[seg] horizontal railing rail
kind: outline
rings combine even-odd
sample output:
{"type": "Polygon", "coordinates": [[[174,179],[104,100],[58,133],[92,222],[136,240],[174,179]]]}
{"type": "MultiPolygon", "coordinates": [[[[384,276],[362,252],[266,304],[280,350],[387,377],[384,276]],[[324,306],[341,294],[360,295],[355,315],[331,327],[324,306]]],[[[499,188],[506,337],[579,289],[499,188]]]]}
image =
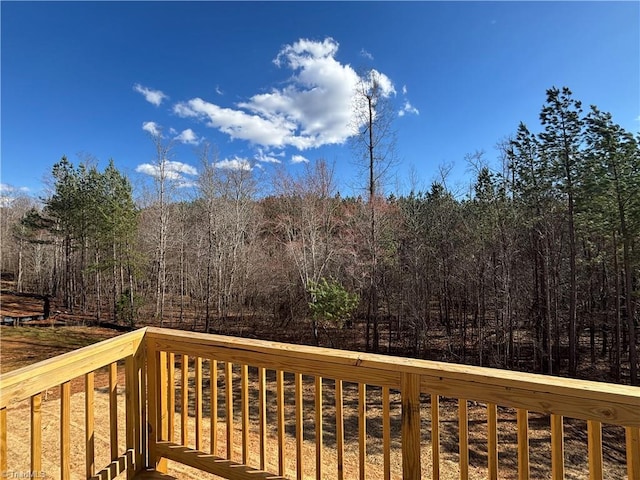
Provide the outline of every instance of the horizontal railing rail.
{"type": "Polygon", "coordinates": [[[335,444],[338,459],[336,478],[343,478],[344,439],[345,429],[342,384],[357,383],[358,451],[359,477],[366,478],[368,431],[369,392],[379,391],[382,428],[383,478],[391,478],[389,448],[400,444],[403,479],[418,479],[422,476],[421,443],[426,434],[431,440],[432,477],[438,479],[440,466],[440,397],[454,398],[458,404],[458,461],[461,479],[469,476],[469,402],[486,404],[486,465],[488,478],[498,478],[499,458],[498,431],[498,407],[515,409],[513,421],[517,423],[518,478],[531,478],[529,459],[529,416],[532,412],[549,415],[551,478],[564,478],[564,418],[587,420],[588,464],[591,478],[603,478],[602,424],[624,426],[627,478],[640,479],[640,389],[635,387],[396,357],[203,334],[149,328],[145,337],[149,359],[150,398],[150,420],[154,434],[150,442],[152,461],[162,469],[166,458],[189,464],[198,459],[198,467],[214,474],[229,475],[218,468],[222,460],[232,461],[234,454],[234,435],[240,435],[241,458],[229,468],[236,474],[225,478],[258,478],[255,472],[265,470],[264,451],[267,418],[273,420],[278,444],[277,475],[287,474],[284,457],[290,454],[286,446],[284,411],[292,407],[295,419],[289,431],[295,438],[295,478],[304,478],[310,471],[322,479],[323,430],[323,395],[330,389],[332,410],[335,402],[335,444]],[[208,451],[204,452],[202,435],[204,366],[208,368],[210,425],[211,438],[208,451]],[[304,425],[311,425],[315,439],[316,459],[310,462],[304,452],[304,425]],[[251,465],[248,445],[253,431],[259,432],[259,460],[251,465]],[[292,375],[293,399],[287,404],[283,397],[283,376],[292,375]],[[193,399],[194,439],[191,449],[187,441],[190,398],[193,399]],[[226,456],[218,457],[219,426],[218,421],[226,428],[226,456]],[[270,418],[264,404],[267,395],[276,403],[276,418],[270,418]],[[175,440],[175,411],[181,412],[181,440],[175,440]],[[399,442],[390,438],[394,417],[400,425],[399,442]],[[258,413],[250,413],[252,389],[257,389],[258,413]],[[273,371],[274,388],[265,388],[265,371],[273,371]],[[393,413],[390,407],[394,395],[399,397],[400,411],[393,413]],[[314,389],[315,399],[307,401],[305,391],[314,389]],[[314,411],[312,423],[304,422],[309,410],[314,411]],[[431,431],[424,433],[422,423],[429,420],[431,431]],[[176,391],[180,392],[182,404],[176,404],[176,391]],[[421,412],[429,402],[430,416],[421,412]],[[302,383],[313,376],[313,386],[302,383]],[[223,410],[218,407],[219,400],[226,405],[223,410]]]}
{"type": "Polygon", "coordinates": [[[81,478],[114,478],[125,471],[128,479],[147,467],[166,473],[169,460],[229,479],[289,478],[436,479],[454,472],[461,478],[562,478],[587,474],[591,479],[626,478],[640,480],[640,388],[635,387],[332,349],[195,333],[147,327],[0,376],[0,468],[6,475],[13,470],[7,459],[11,440],[8,417],[28,407],[30,472],[34,476],[43,469],[45,404],[46,393],[53,388],[59,407],[59,471],[53,478],[71,478],[70,452],[73,448],[86,452],[81,478]],[[72,383],[75,391],[84,394],[82,435],[73,433],[72,383]],[[96,471],[98,427],[106,426],[109,465],[96,471]],[[97,408],[97,373],[106,385],[107,407],[97,408]]]}

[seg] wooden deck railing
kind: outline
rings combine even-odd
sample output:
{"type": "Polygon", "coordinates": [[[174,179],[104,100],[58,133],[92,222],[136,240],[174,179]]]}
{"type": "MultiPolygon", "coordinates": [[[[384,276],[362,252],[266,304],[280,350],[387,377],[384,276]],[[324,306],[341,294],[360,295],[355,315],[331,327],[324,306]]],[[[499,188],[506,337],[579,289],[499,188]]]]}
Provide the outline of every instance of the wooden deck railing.
{"type": "Polygon", "coordinates": [[[85,375],[85,431],[86,467],[81,478],[112,478],[126,470],[128,479],[145,467],[166,472],[168,459],[227,479],[306,478],[402,478],[407,479],[440,478],[442,468],[454,466],[460,478],[520,478],[565,478],[565,466],[567,436],[586,423],[584,471],[590,479],[625,478],[640,480],[640,388],[386,356],[152,328],[145,328],[0,377],[0,449],[2,471],[7,471],[7,416],[14,401],[31,399],[31,472],[41,469],[41,394],[61,384],[60,478],[70,478],[68,453],[77,439],[69,439],[69,381],[85,375]],[[92,408],[93,372],[107,365],[109,372],[111,464],[95,473],[92,437],[94,423],[108,420],[94,417],[92,408]],[[126,379],[126,451],[117,449],[116,362],[125,361],[126,379]],[[618,470],[609,470],[602,451],[618,451],[618,445],[625,445],[618,470]],[[532,423],[545,419],[547,435],[530,446],[532,423]],[[513,444],[513,461],[504,466],[506,443],[513,444]],[[548,455],[530,455],[548,441],[548,455]],[[457,440],[455,449],[449,442],[453,433],[457,440]],[[514,426],[506,433],[504,425],[514,426]]]}
{"type": "Polygon", "coordinates": [[[71,449],[82,449],[85,453],[83,477],[100,479],[113,478],[126,471],[129,479],[145,465],[146,452],[144,426],[146,407],[144,364],[144,337],[146,329],[141,329],[40,362],[5,374],[0,377],[0,473],[5,478],[71,478],[71,449]],[[9,467],[8,451],[9,433],[7,429],[7,417],[13,404],[29,399],[30,417],[30,468],[23,465],[9,467]],[[59,395],[59,448],[58,472],[49,472],[43,469],[43,451],[52,451],[52,445],[43,445],[43,398],[51,392],[52,396],[59,395]],[[83,380],[84,404],[84,438],[71,438],[71,384],[83,380]],[[119,415],[117,403],[118,375],[118,362],[124,362],[126,399],[125,413],[126,449],[120,452],[118,438],[119,415]],[[109,422],[110,462],[98,471],[96,464],[95,435],[96,422],[109,422]],[[96,372],[102,369],[108,378],[108,415],[96,419],[94,401],[96,372]]]}

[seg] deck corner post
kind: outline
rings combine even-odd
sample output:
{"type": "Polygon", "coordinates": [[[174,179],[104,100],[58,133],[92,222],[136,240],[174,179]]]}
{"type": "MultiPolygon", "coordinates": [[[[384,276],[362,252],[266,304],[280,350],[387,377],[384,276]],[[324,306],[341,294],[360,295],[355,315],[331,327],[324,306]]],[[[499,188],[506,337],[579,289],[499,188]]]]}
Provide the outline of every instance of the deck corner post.
{"type": "Polygon", "coordinates": [[[147,375],[148,381],[147,390],[149,410],[147,421],[148,429],[149,467],[161,473],[167,473],[167,459],[162,457],[157,451],[157,443],[162,441],[167,440],[167,408],[166,395],[162,393],[166,390],[167,372],[166,352],[158,351],[153,344],[147,341],[147,375]]]}
{"type": "Polygon", "coordinates": [[[409,373],[403,373],[401,379],[401,398],[402,403],[401,424],[403,480],[421,480],[421,473],[420,442],[421,438],[420,399],[420,375],[409,373]]]}

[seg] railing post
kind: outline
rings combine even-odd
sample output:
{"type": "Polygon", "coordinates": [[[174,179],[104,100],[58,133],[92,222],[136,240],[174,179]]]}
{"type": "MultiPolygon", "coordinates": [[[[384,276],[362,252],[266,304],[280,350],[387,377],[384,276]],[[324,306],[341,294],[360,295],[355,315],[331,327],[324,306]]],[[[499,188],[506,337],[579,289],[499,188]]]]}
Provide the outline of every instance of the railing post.
{"type": "Polygon", "coordinates": [[[402,419],[401,425],[402,449],[403,480],[421,480],[420,446],[421,433],[420,426],[420,374],[403,373],[401,379],[402,419]]]}
{"type": "Polygon", "coordinates": [[[127,479],[131,479],[137,472],[142,471],[144,450],[141,450],[147,446],[143,443],[142,426],[142,417],[143,403],[145,399],[140,387],[141,359],[137,352],[125,359],[125,369],[126,375],[125,382],[126,412],[126,434],[127,466],[127,479]]]}
{"type": "Polygon", "coordinates": [[[160,352],[147,342],[148,386],[148,402],[149,406],[148,425],[149,466],[162,474],[167,472],[167,460],[158,454],[156,446],[159,441],[167,440],[167,433],[168,429],[166,424],[167,414],[166,396],[163,394],[163,390],[166,386],[167,373],[166,352],[160,352]]]}

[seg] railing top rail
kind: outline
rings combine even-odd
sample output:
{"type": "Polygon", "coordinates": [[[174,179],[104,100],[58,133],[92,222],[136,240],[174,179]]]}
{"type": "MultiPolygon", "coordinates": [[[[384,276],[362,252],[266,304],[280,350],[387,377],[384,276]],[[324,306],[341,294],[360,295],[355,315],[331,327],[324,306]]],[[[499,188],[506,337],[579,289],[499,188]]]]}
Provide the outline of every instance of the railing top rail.
{"type": "Polygon", "coordinates": [[[318,374],[318,365],[323,365],[324,375],[328,378],[341,378],[340,372],[356,368],[378,372],[382,375],[380,383],[372,382],[378,385],[398,385],[401,372],[421,375],[423,380],[436,379],[441,384],[451,381],[458,384],[464,382],[474,387],[473,391],[478,392],[484,387],[493,389],[529,391],[536,395],[549,394],[579,401],[586,399],[606,403],[622,404],[632,408],[637,408],[640,416],[640,387],[621,385],[505,370],[391,356],[258,340],[164,329],[149,327],[146,336],[168,350],[179,351],[183,349],[220,354],[230,360],[237,357],[258,358],[278,357],[278,362],[283,362],[295,372],[318,374]]]}
{"type": "Polygon", "coordinates": [[[7,373],[0,376],[0,408],[4,408],[14,403],[28,398],[38,393],[90,372],[136,353],[141,344],[147,329],[143,328],[96,343],[7,373]]]}

